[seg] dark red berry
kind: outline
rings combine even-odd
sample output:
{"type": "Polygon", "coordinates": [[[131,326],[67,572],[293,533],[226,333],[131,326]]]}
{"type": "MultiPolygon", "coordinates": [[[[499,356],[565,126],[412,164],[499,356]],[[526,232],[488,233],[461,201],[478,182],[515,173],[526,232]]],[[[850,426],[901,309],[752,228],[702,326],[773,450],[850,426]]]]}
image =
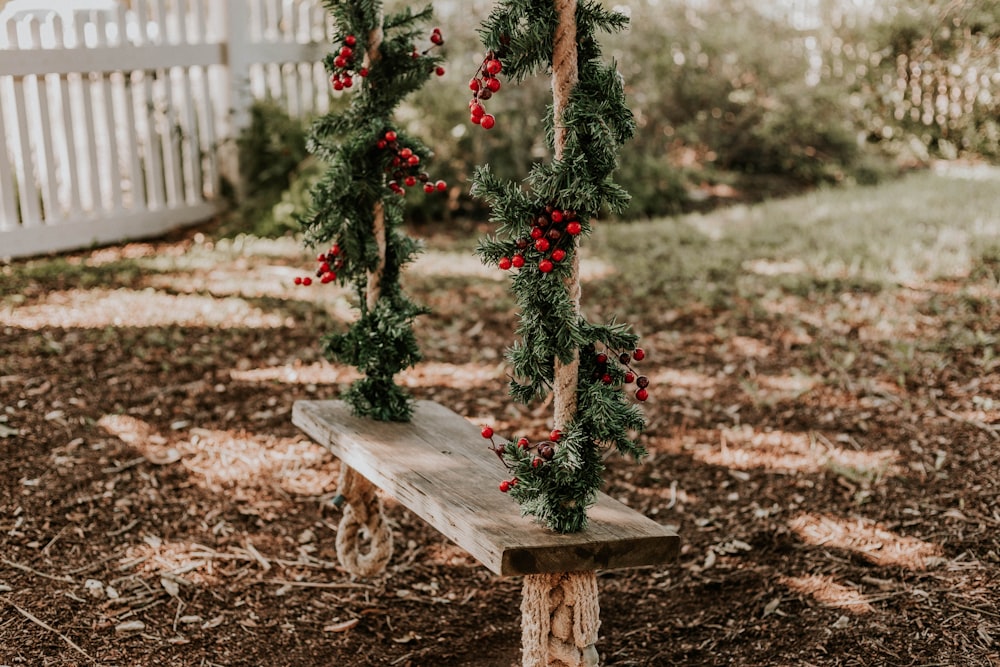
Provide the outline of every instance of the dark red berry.
{"type": "Polygon", "coordinates": [[[611,375],[607,373],[603,375],[601,379],[604,384],[611,384],[612,382],[612,377],[611,375]]]}
{"type": "Polygon", "coordinates": [[[435,70],[435,74],[440,77],[441,76],[443,76],[446,72],[445,68],[441,66],[437,66],[435,70]]]}
{"type": "Polygon", "coordinates": [[[543,459],[547,460],[551,460],[554,456],[555,452],[554,448],[550,445],[541,445],[538,450],[539,454],[543,459]]]}
{"type": "Polygon", "coordinates": [[[607,355],[603,353],[601,353],[597,355],[596,360],[598,364],[606,364],[608,359],[607,355]]]}
{"type": "Polygon", "coordinates": [[[369,72],[368,68],[367,67],[363,67],[359,70],[358,71],[358,75],[364,78],[368,76],[369,72]]]}
{"type": "Polygon", "coordinates": [[[639,388],[645,388],[649,386],[649,381],[648,377],[644,376],[640,376],[636,379],[636,383],[639,388]]]}
{"type": "Polygon", "coordinates": [[[627,353],[621,353],[619,356],[619,362],[623,364],[628,364],[630,360],[631,359],[629,354],[627,353]]]}

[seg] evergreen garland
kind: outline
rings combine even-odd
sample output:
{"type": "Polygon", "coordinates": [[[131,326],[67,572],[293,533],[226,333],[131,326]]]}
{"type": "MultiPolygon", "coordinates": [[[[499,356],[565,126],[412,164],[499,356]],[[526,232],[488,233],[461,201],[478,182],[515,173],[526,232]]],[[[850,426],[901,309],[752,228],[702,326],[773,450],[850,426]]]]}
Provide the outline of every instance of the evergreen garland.
{"type": "MultiPolygon", "coordinates": [[[[577,80],[562,111],[563,143],[556,151],[554,107],[550,106],[545,120],[547,144],[559,157],[548,163],[534,165],[524,184],[501,181],[485,166],[476,171],[472,193],[489,202],[496,233],[480,241],[477,251],[482,261],[515,272],[511,285],[521,313],[516,342],[507,352],[513,373],[509,394],[521,403],[537,400],[553,390],[557,365],[579,362],[574,414],[544,441],[532,444],[526,437],[497,443],[489,426],[482,431],[513,476],[499,485],[519,503],[524,514],[535,516],[557,532],[574,532],[586,528],[588,508],[595,502],[603,477],[602,451],[610,446],[639,460],[646,452],[632,437],[646,425],[640,409],[625,396],[624,385],[637,382],[636,398],[646,400],[648,379],[636,376],[631,363],[645,357],[634,334],[623,324],[591,324],[581,316],[574,296],[579,239],[587,237],[601,210],[622,211],[630,197],[612,178],[620,146],[632,137],[635,127],[616,65],[603,63],[596,34],[626,27],[628,18],[591,0],[581,0],[576,8],[577,80]]],[[[485,103],[501,86],[491,80],[501,74],[515,81],[553,66],[553,46],[558,18],[553,0],[501,0],[479,30],[488,54],[470,86],[475,95],[470,105],[473,122],[488,129],[499,121],[485,113],[485,103]]]]}
{"type": "MultiPolygon", "coordinates": [[[[436,27],[430,36],[431,46],[419,52],[415,44],[424,36],[421,26],[433,17],[430,5],[415,13],[408,9],[383,17],[381,0],[326,0],[324,4],[335,22],[334,51],[324,59],[334,90],[355,88],[346,111],[331,113],[314,122],[308,142],[309,151],[327,164],[327,170],[312,191],[311,209],[300,219],[309,247],[330,247],[316,258],[320,265],[316,274],[322,281],[353,285],[361,314],[346,333],[330,333],[323,338],[323,351],[331,358],[357,367],[364,377],[353,384],[344,396],[356,414],[384,421],[407,421],[413,411],[408,394],[394,382],[395,374],[419,360],[421,355],[411,327],[415,317],[427,311],[404,295],[399,282],[401,269],[420,250],[417,242],[402,233],[404,188],[421,184],[427,193],[446,190],[444,181],[432,182],[420,165],[432,155],[428,147],[393,124],[393,112],[405,96],[421,87],[433,74],[442,75],[441,57],[432,50],[444,41],[436,27]]],[[[305,277],[295,282],[309,284],[313,279],[305,277]]]]}

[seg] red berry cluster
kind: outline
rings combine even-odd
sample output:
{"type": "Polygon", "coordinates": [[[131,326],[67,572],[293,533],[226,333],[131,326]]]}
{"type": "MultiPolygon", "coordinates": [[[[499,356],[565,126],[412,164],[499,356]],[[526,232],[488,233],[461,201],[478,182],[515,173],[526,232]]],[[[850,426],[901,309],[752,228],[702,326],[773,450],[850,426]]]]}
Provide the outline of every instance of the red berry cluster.
{"type": "MultiPolygon", "coordinates": [[[[319,254],[316,259],[319,266],[316,271],[315,276],[324,284],[331,282],[337,279],[336,271],[341,269],[344,264],[344,260],[340,256],[341,250],[338,244],[334,243],[328,252],[319,254]]],[[[306,276],[304,277],[296,277],[293,282],[297,285],[302,285],[307,286],[311,285],[313,281],[311,277],[306,276]]]]}
{"type": "MultiPolygon", "coordinates": [[[[436,27],[432,31],[430,38],[432,45],[420,53],[414,45],[411,55],[412,59],[417,59],[429,53],[434,48],[444,44],[444,39],[440,28],[436,27]]],[[[445,73],[445,68],[441,66],[437,66],[434,70],[434,73],[438,76],[443,76],[445,73]]]]}
{"type": "MultiPolygon", "coordinates": [[[[640,401],[646,401],[649,396],[648,388],[649,384],[648,377],[637,374],[630,362],[637,361],[642,361],[646,355],[645,351],[641,348],[637,348],[630,353],[623,351],[616,354],[619,363],[625,368],[624,381],[627,384],[635,383],[637,388],[635,392],[636,399],[640,401]]],[[[601,352],[596,354],[593,378],[606,384],[610,384],[614,381],[608,370],[609,357],[607,352],[601,352]]]]}
{"type": "Polygon", "coordinates": [[[567,248],[572,246],[572,238],[582,233],[582,226],[575,211],[563,210],[550,205],[532,219],[529,237],[516,240],[510,256],[504,255],[498,262],[499,269],[523,268],[529,256],[533,261],[537,256],[539,272],[550,273],[558,262],[562,262],[567,256],[567,248]]]}
{"type": "Polygon", "coordinates": [[[378,140],[376,145],[379,150],[389,150],[393,155],[388,161],[384,171],[391,173],[392,179],[387,186],[398,195],[405,195],[404,185],[408,187],[414,187],[418,182],[423,183],[424,192],[431,193],[437,191],[442,192],[447,189],[447,183],[442,180],[431,182],[428,173],[419,170],[421,159],[412,149],[401,145],[396,131],[390,129],[378,140]]]}
{"type": "Polygon", "coordinates": [[[339,91],[353,86],[353,76],[367,77],[368,69],[364,67],[356,70],[354,68],[356,54],[354,50],[358,39],[353,35],[348,35],[344,38],[341,48],[333,60],[333,73],[329,79],[334,90],[339,91]]]}
{"type": "MultiPolygon", "coordinates": [[[[517,446],[524,451],[536,450],[536,455],[532,459],[531,464],[533,468],[539,468],[554,458],[555,454],[554,444],[561,438],[561,432],[556,428],[549,435],[549,440],[532,443],[528,438],[522,437],[517,440],[517,446]]],[[[490,426],[484,426],[481,432],[482,437],[491,441],[490,449],[495,453],[508,470],[512,469],[503,458],[505,443],[497,443],[494,439],[494,431],[490,426]]],[[[518,483],[518,479],[515,477],[509,480],[500,481],[499,488],[502,492],[507,492],[518,483]]]]}
{"type": "Polygon", "coordinates": [[[491,98],[493,94],[499,91],[501,87],[501,83],[497,76],[502,70],[502,62],[493,51],[489,51],[483,61],[474,77],[469,81],[469,87],[473,93],[473,97],[469,104],[471,122],[487,130],[494,127],[496,120],[493,114],[487,114],[482,102],[491,98]]]}

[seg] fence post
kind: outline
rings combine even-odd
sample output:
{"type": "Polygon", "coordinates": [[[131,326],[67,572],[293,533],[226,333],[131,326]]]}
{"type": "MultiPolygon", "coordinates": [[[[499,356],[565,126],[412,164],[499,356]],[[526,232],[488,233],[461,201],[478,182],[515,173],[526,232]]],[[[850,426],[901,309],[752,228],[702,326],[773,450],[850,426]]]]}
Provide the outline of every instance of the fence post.
{"type": "Polygon", "coordinates": [[[229,184],[237,200],[242,199],[244,194],[239,165],[237,139],[250,122],[250,109],[253,99],[250,89],[249,72],[252,61],[249,54],[253,44],[250,33],[248,4],[246,0],[227,0],[220,4],[223,10],[216,14],[216,36],[224,46],[225,60],[222,68],[224,80],[220,86],[223,97],[223,120],[218,149],[219,169],[221,178],[229,184]]]}

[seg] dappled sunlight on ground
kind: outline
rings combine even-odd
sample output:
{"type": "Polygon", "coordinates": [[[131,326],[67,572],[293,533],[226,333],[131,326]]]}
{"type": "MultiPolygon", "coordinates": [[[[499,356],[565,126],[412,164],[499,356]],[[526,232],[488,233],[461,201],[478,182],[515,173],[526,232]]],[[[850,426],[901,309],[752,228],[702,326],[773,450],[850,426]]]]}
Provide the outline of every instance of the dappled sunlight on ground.
{"type": "Polygon", "coordinates": [[[169,295],[151,289],[140,291],[124,289],[75,289],[50,293],[38,303],[17,308],[0,316],[2,324],[33,330],[52,328],[156,327],[172,325],[212,327],[225,329],[234,328],[272,329],[289,326],[288,318],[280,314],[268,313],[235,296],[223,299],[194,295],[169,295]]]}
{"type": "Polygon", "coordinates": [[[872,612],[873,608],[867,598],[854,588],[836,582],[833,577],[825,575],[809,575],[801,577],[780,576],[777,582],[793,591],[807,595],[824,605],[845,610],[855,614],[866,614],[872,612]]]}
{"type": "Polygon", "coordinates": [[[194,474],[194,479],[203,487],[215,492],[231,489],[237,494],[252,498],[258,496],[258,487],[276,485],[288,493],[309,496],[321,495],[335,484],[335,463],[321,447],[297,438],[283,438],[232,430],[215,430],[195,428],[165,436],[145,421],[124,415],[106,415],[97,422],[103,429],[131,446],[152,463],[162,465],[178,463],[194,474]]]}
{"type": "Polygon", "coordinates": [[[837,471],[850,471],[852,478],[873,480],[897,473],[899,454],[896,450],[860,451],[839,448],[808,433],[776,430],[764,432],[757,431],[748,425],[741,427],[720,429],[718,444],[692,443],[685,446],[696,460],[710,464],[738,470],[762,469],[782,473],[816,473],[828,468],[837,471]]]}
{"type": "MultiPolygon", "coordinates": [[[[469,277],[501,280],[511,275],[510,271],[503,271],[494,266],[484,265],[475,254],[452,253],[432,250],[427,250],[418,256],[413,263],[406,268],[406,273],[424,277],[469,277]]],[[[613,265],[598,258],[584,256],[581,261],[580,276],[583,281],[599,280],[616,274],[617,270],[613,265]]]]}
{"type": "MultiPolygon", "coordinates": [[[[397,378],[400,385],[407,387],[447,387],[458,388],[487,386],[505,378],[506,364],[482,364],[476,363],[454,364],[435,362],[422,362],[401,372],[397,378]]],[[[318,385],[333,385],[353,382],[361,376],[354,368],[322,362],[318,362],[307,365],[287,365],[283,366],[231,371],[230,375],[235,381],[258,383],[275,382],[285,384],[318,385]]]]}
{"type": "Polygon", "coordinates": [[[818,547],[830,547],[849,551],[877,566],[884,567],[896,566],[912,570],[923,570],[941,562],[943,553],[939,546],[916,538],[899,535],[884,529],[874,522],[860,518],[849,519],[816,514],[804,513],[791,520],[788,525],[805,543],[818,547]]]}

